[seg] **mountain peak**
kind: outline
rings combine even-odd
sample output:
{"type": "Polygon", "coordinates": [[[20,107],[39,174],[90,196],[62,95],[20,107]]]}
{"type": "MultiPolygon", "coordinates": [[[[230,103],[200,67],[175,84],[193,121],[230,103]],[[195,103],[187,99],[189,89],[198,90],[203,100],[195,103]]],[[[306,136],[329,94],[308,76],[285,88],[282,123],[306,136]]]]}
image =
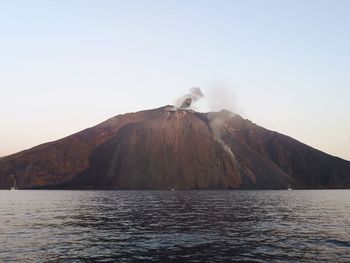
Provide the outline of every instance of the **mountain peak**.
{"type": "Polygon", "coordinates": [[[282,189],[290,184],[295,188],[350,188],[350,162],[339,159],[316,150],[291,138],[260,127],[227,110],[217,112],[201,113],[185,108],[176,108],[170,104],[156,109],[118,115],[100,124],[57,141],[41,145],[26,151],[0,158],[0,188],[9,188],[15,176],[19,188],[53,188],[64,189],[69,188],[120,189],[239,189],[255,188],[282,189]]]}

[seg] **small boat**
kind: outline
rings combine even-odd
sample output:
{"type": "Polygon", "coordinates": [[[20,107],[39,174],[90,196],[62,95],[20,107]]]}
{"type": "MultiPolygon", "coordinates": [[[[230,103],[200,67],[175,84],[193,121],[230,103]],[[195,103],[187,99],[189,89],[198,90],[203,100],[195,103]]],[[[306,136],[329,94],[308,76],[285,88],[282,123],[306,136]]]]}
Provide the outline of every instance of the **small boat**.
{"type": "Polygon", "coordinates": [[[10,187],[10,191],[16,191],[17,189],[16,180],[14,176],[13,186],[10,187]]]}
{"type": "Polygon", "coordinates": [[[176,188],[172,188],[171,191],[174,191],[175,189],[176,188]]]}
{"type": "Polygon", "coordinates": [[[292,190],[292,189],[289,183],[287,190],[292,190]]]}

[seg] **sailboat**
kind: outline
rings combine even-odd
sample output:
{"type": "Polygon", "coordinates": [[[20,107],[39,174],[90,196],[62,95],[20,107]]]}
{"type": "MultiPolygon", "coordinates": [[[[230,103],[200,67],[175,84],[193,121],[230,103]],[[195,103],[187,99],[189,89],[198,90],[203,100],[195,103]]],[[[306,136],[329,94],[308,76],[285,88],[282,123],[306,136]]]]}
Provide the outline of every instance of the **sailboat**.
{"type": "Polygon", "coordinates": [[[16,191],[17,189],[16,180],[14,176],[13,186],[10,187],[10,191],[16,191]]]}
{"type": "Polygon", "coordinates": [[[292,189],[289,183],[287,190],[292,190],[292,189]]]}

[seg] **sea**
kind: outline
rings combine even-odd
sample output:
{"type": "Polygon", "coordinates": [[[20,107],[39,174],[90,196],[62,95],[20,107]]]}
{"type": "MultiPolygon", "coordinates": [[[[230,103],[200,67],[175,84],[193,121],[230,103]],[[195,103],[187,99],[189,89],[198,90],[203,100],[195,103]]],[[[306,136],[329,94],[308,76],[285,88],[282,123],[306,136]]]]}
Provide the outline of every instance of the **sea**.
{"type": "Polygon", "coordinates": [[[198,190],[190,191],[72,191],[21,190],[15,191],[2,190],[0,194],[0,262],[350,262],[350,190],[311,190],[249,191],[239,190],[205,191],[198,190]]]}

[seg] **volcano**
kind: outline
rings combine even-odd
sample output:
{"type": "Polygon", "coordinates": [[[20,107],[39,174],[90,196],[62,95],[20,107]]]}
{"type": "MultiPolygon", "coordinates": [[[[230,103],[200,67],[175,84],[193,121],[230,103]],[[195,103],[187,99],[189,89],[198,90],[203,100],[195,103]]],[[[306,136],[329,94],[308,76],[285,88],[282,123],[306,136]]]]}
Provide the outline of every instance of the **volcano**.
{"type": "Polygon", "coordinates": [[[9,189],[15,177],[19,189],[285,189],[290,185],[294,188],[304,189],[321,188],[350,188],[350,162],[324,153],[280,133],[268,130],[227,111],[203,113],[166,106],[161,108],[116,116],[100,124],[59,140],[41,145],[12,155],[0,158],[0,189],[9,189]]]}

